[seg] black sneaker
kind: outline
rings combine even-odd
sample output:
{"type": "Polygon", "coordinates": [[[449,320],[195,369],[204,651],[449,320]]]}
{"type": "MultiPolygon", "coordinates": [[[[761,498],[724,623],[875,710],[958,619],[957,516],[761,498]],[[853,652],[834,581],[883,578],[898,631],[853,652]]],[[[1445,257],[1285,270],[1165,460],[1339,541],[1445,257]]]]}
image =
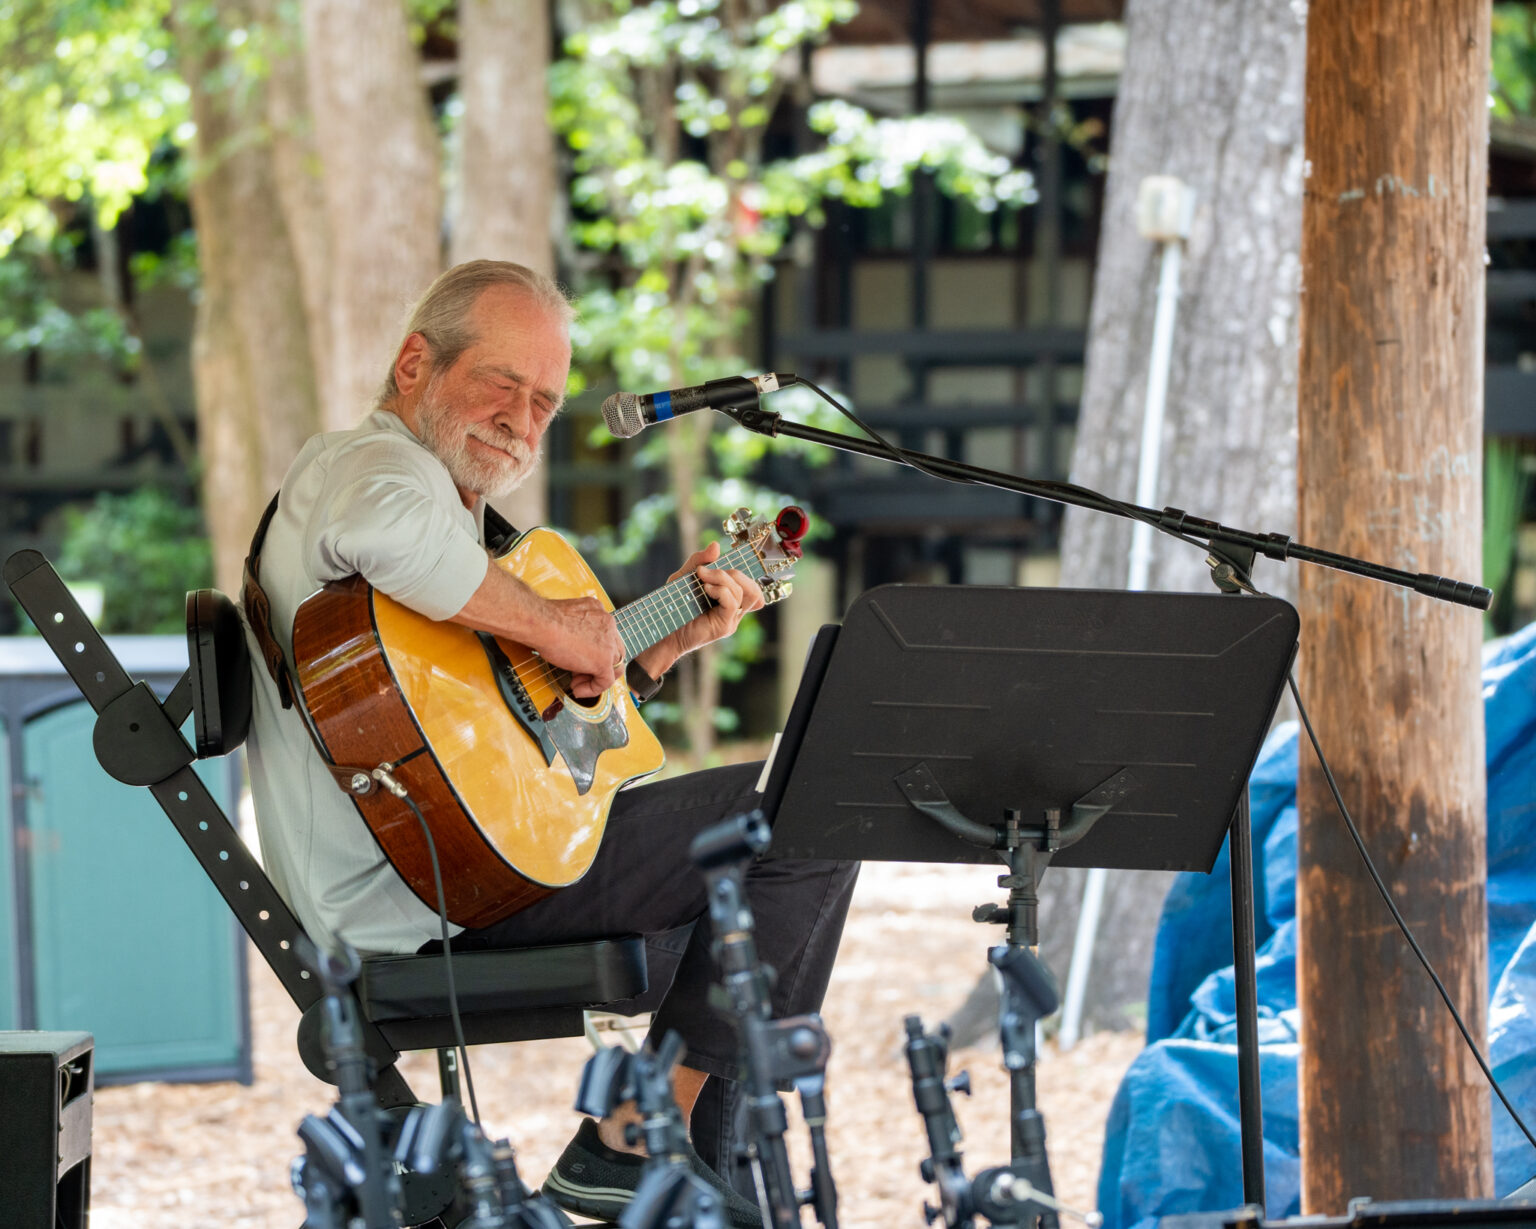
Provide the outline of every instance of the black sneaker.
{"type": "MultiPolygon", "coordinates": [[[[618,1220],[638,1189],[647,1158],[613,1150],[599,1138],[595,1120],[586,1117],[548,1175],[541,1190],[554,1203],[568,1212],[610,1222],[618,1220]]],[[[690,1146],[688,1158],[690,1169],[719,1195],[727,1224],[734,1229],[762,1229],[763,1222],[757,1205],[742,1197],[700,1159],[690,1146]]]]}

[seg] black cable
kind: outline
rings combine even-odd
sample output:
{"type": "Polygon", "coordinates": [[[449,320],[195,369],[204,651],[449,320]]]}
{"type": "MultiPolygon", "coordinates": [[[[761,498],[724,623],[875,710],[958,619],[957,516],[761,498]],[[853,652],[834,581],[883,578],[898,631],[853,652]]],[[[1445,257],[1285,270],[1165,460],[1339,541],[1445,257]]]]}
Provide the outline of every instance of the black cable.
{"type": "Polygon", "coordinates": [[[1330,767],[1327,762],[1300,696],[1292,671],[1288,671],[1287,681],[1298,711],[1337,807],[1359,854],[1372,880],[1412,950],[1428,974],[1466,1043],[1491,1086],[1516,1124],[1535,1148],[1536,1139],[1504,1092],[1462,1018],[1445,986],[1412,933],[1369,854],[1362,837],[1345,804],[1330,767]]]}
{"type": "Polygon", "coordinates": [[[432,834],[420,808],[408,794],[402,794],[403,798],[416,816],[426,838],[433,872],[441,930],[450,1012],[460,1064],[470,1105],[471,1115],[476,1127],[480,1127],[480,1119],[467,1052],[467,1047],[462,1026],[452,962],[452,955],[440,865],[432,834]]]}

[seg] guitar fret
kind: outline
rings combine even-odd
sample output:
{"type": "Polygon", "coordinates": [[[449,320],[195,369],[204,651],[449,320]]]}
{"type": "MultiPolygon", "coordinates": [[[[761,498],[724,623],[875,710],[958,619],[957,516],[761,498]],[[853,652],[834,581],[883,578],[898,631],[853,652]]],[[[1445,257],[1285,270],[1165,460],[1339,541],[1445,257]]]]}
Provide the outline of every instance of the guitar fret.
{"type": "MultiPolygon", "coordinates": [[[[627,657],[633,658],[715,605],[694,574],[670,582],[616,611],[615,615],[627,657]]],[[[756,553],[749,547],[741,547],[723,555],[714,566],[755,571],[756,553]]]]}

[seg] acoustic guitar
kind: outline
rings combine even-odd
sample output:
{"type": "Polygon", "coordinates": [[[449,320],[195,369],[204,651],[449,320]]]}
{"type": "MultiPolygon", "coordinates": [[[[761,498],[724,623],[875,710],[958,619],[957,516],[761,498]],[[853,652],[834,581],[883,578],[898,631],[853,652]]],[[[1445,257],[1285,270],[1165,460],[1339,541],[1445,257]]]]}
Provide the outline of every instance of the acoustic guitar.
{"type": "MultiPolygon", "coordinates": [[[[595,700],[577,700],[569,693],[570,674],[552,667],[527,646],[417,614],[354,577],[327,585],[300,605],[292,638],[300,691],[317,738],[334,765],[382,766],[420,808],[437,847],[448,919],[472,929],[489,925],[582,878],[596,854],[615,792],[628,782],[655,772],[665,763],[661,745],[640,717],[623,678],[595,700]]],[[[614,613],[629,661],[714,605],[694,575],[684,576],[616,610],[585,560],[556,533],[539,528],[522,534],[493,562],[547,598],[595,596],[614,613]]],[[[789,595],[791,571],[807,521],[801,509],[788,507],[770,524],[741,508],[724,522],[733,542],[714,566],[743,570],[759,583],[768,603],[789,595]]],[[[388,859],[417,895],[436,912],[437,894],[427,840],[409,803],[361,775],[353,800],[388,859]]]]}

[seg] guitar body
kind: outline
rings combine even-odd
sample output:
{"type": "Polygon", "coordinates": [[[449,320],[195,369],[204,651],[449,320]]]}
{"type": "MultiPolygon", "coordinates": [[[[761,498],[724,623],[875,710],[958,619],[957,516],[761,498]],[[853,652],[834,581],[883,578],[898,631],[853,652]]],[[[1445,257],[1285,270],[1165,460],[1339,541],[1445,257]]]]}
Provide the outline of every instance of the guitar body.
{"type": "MultiPolygon", "coordinates": [[[[474,929],[491,924],[580,879],[595,858],[615,792],[627,782],[657,771],[665,761],[661,746],[639,716],[622,679],[594,702],[577,702],[562,690],[548,665],[525,646],[426,618],[354,578],[329,585],[303,603],[295,619],[293,645],[301,693],[320,740],[334,763],[370,767],[386,764],[422,810],[436,843],[449,920],[474,929]]],[[[495,563],[547,598],[594,596],[613,608],[585,560],[556,533],[538,529],[526,533],[495,563]]],[[[392,865],[429,908],[438,907],[431,860],[418,819],[404,800],[381,788],[353,800],[392,865]]]]}

